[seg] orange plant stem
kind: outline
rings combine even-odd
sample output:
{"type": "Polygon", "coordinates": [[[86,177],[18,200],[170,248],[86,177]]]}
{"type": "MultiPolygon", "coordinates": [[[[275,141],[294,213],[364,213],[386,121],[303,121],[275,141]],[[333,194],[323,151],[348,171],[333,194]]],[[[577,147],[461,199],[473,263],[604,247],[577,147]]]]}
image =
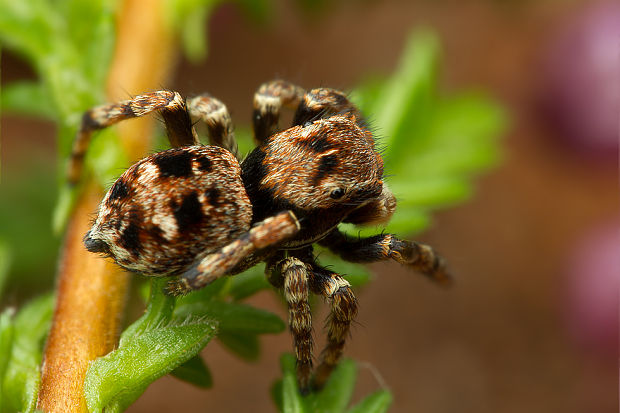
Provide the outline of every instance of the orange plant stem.
{"type": "MultiPolygon", "coordinates": [[[[44,353],[38,401],[38,408],[45,411],[62,412],[87,412],[83,388],[85,375],[90,362],[114,349],[117,343],[129,282],[128,276],[112,263],[86,251],[81,239],[90,227],[90,219],[103,195],[102,189],[95,183],[89,182],[79,200],[68,226],[59,266],[57,300],[50,332],[44,353]]],[[[175,59],[174,47],[175,43],[171,29],[164,20],[161,0],[125,0],[120,7],[116,50],[108,77],[107,94],[109,101],[125,100],[128,96],[157,88],[166,83],[175,59]]],[[[146,118],[126,123],[118,131],[130,159],[135,160],[143,156],[149,147],[152,121],[146,118]]]]}

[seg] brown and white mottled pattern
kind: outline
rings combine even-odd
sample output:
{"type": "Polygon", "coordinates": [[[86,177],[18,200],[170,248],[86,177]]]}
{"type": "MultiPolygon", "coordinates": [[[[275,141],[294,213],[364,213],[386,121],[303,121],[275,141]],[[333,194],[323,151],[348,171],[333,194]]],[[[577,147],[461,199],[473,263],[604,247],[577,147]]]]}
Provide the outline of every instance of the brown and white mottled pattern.
{"type": "Polygon", "coordinates": [[[364,130],[344,116],[335,116],[319,120],[305,126],[296,126],[274,136],[263,146],[265,157],[263,162],[266,166],[267,172],[260,182],[261,187],[271,191],[275,199],[285,199],[303,209],[326,208],[345,203],[357,206],[379,195],[383,186],[383,163],[372,145],[364,139],[364,130]],[[344,193],[339,197],[335,197],[332,191],[341,189],[344,193]]]}
{"type": "Polygon", "coordinates": [[[102,249],[124,268],[149,275],[170,275],[182,273],[199,255],[215,251],[249,230],[252,216],[250,203],[240,179],[240,168],[236,159],[226,150],[213,146],[193,146],[161,152],[144,159],[131,167],[120,177],[104,197],[94,224],[84,241],[94,249],[102,249]]]}

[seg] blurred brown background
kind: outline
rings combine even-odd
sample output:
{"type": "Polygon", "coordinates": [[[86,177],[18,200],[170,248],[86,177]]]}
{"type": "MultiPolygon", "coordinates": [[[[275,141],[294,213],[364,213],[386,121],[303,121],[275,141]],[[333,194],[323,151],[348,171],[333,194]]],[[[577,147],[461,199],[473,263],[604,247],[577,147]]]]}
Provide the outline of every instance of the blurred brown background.
{"type": "MultiPolygon", "coordinates": [[[[567,144],[541,113],[540,104],[546,81],[543,56],[559,30],[591,2],[585,1],[353,1],[335,2],[316,16],[305,16],[298,7],[283,1],[276,6],[277,16],[268,24],[258,27],[229,5],[216,11],[209,26],[209,59],[198,66],[182,60],[169,87],[186,94],[208,91],[227,103],[237,123],[249,123],[253,90],[263,81],[279,76],[308,87],[324,85],[348,90],[370,73],[389,73],[395,66],[409,29],[422,25],[437,30],[443,44],[441,90],[450,91],[473,86],[485,89],[508,109],[512,121],[503,143],[504,159],[501,165],[477,179],[476,195],[469,202],[435,214],[432,227],[415,238],[435,246],[449,260],[458,279],[453,289],[444,291],[393,264],[375,265],[376,280],[358,292],[361,309],[346,355],[361,363],[356,399],[383,385],[394,392],[393,412],[608,412],[617,410],[617,324],[606,324],[587,330],[588,314],[575,321],[575,310],[600,304],[580,296],[581,274],[574,275],[575,254],[596,228],[618,228],[617,157],[593,156],[567,144]],[[609,340],[592,338],[601,329],[611,330],[609,340]]],[[[167,376],[152,385],[130,411],[274,411],[267,389],[280,374],[278,356],[292,347],[289,334],[263,337],[263,356],[253,365],[240,361],[212,342],[203,354],[214,375],[215,388],[204,392],[167,376]]],[[[48,124],[6,116],[2,118],[3,146],[3,181],[20,172],[18,158],[35,145],[53,149],[53,128],[48,124]],[[14,138],[23,135],[31,136],[27,142],[14,138]]],[[[24,76],[23,63],[11,55],[3,57],[3,82],[24,76]]],[[[255,305],[287,316],[273,292],[263,292],[250,301],[255,305]]],[[[326,311],[322,306],[315,318],[319,349],[324,339],[321,323],[326,311]]],[[[601,289],[617,293],[617,285],[611,282],[601,289]]]]}

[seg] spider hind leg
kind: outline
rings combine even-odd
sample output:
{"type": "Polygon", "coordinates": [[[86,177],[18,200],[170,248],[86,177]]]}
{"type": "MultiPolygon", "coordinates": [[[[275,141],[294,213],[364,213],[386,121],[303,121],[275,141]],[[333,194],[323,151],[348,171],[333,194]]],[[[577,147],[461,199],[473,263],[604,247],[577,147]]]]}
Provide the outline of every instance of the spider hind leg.
{"type": "Polygon", "coordinates": [[[161,90],[155,92],[139,95],[131,99],[111,104],[103,105],[92,108],[84,113],[79,130],[74,140],[68,168],[67,177],[69,184],[73,185],[77,183],[82,173],[84,158],[91,140],[93,132],[103,129],[124,120],[144,116],[154,111],[159,111],[163,117],[168,137],[172,147],[179,147],[198,144],[196,133],[192,126],[185,102],[179,93],[167,90],[161,90]]]}

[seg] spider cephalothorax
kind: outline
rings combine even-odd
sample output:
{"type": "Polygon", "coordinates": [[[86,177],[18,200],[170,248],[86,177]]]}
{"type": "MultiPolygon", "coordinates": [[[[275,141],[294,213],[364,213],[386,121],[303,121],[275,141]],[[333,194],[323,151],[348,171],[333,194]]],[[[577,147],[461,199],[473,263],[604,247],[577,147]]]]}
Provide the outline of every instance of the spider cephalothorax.
{"type": "Polygon", "coordinates": [[[206,94],[185,101],[177,92],[157,91],[115,104],[97,107],[85,113],[74,147],[69,170],[69,181],[75,183],[79,177],[82,160],[92,133],[122,120],[158,111],[162,116],[173,148],[147,157],[126,170],[105,195],[94,223],[84,240],[87,250],[108,256],[125,269],[154,276],[175,276],[168,287],[171,294],[181,294],[200,288],[224,275],[233,275],[265,260],[267,277],[274,286],[282,288],[289,307],[289,325],[293,335],[299,385],[304,390],[322,387],[341,356],[351,323],[357,312],[357,302],[346,279],[319,265],[313,253],[312,244],[319,243],[350,262],[365,262],[392,259],[419,271],[437,281],[447,283],[450,279],[442,259],[429,246],[399,239],[394,234],[382,234],[367,238],[350,238],[338,230],[339,223],[374,224],[389,221],[397,202],[383,179],[383,162],[376,148],[375,142],[359,111],[342,92],[325,88],[308,91],[284,81],[272,81],[262,85],[255,95],[253,126],[257,146],[241,163],[228,110],[220,101],[206,94]],[[320,364],[312,377],[312,327],[308,293],[320,294],[331,302],[327,342],[320,364]],[[193,129],[190,115],[206,122],[210,145],[201,146],[193,129]],[[278,120],[282,105],[294,109],[293,126],[278,133],[278,120]]]}
{"type": "Polygon", "coordinates": [[[253,206],[253,218],[256,222],[283,210],[293,211],[301,225],[301,231],[294,239],[287,241],[285,245],[310,243],[319,239],[345,219],[353,211],[380,196],[383,189],[383,164],[374,147],[374,143],[365,139],[365,131],[348,117],[337,115],[293,127],[271,137],[249,154],[242,166],[242,177],[253,206]]]}

